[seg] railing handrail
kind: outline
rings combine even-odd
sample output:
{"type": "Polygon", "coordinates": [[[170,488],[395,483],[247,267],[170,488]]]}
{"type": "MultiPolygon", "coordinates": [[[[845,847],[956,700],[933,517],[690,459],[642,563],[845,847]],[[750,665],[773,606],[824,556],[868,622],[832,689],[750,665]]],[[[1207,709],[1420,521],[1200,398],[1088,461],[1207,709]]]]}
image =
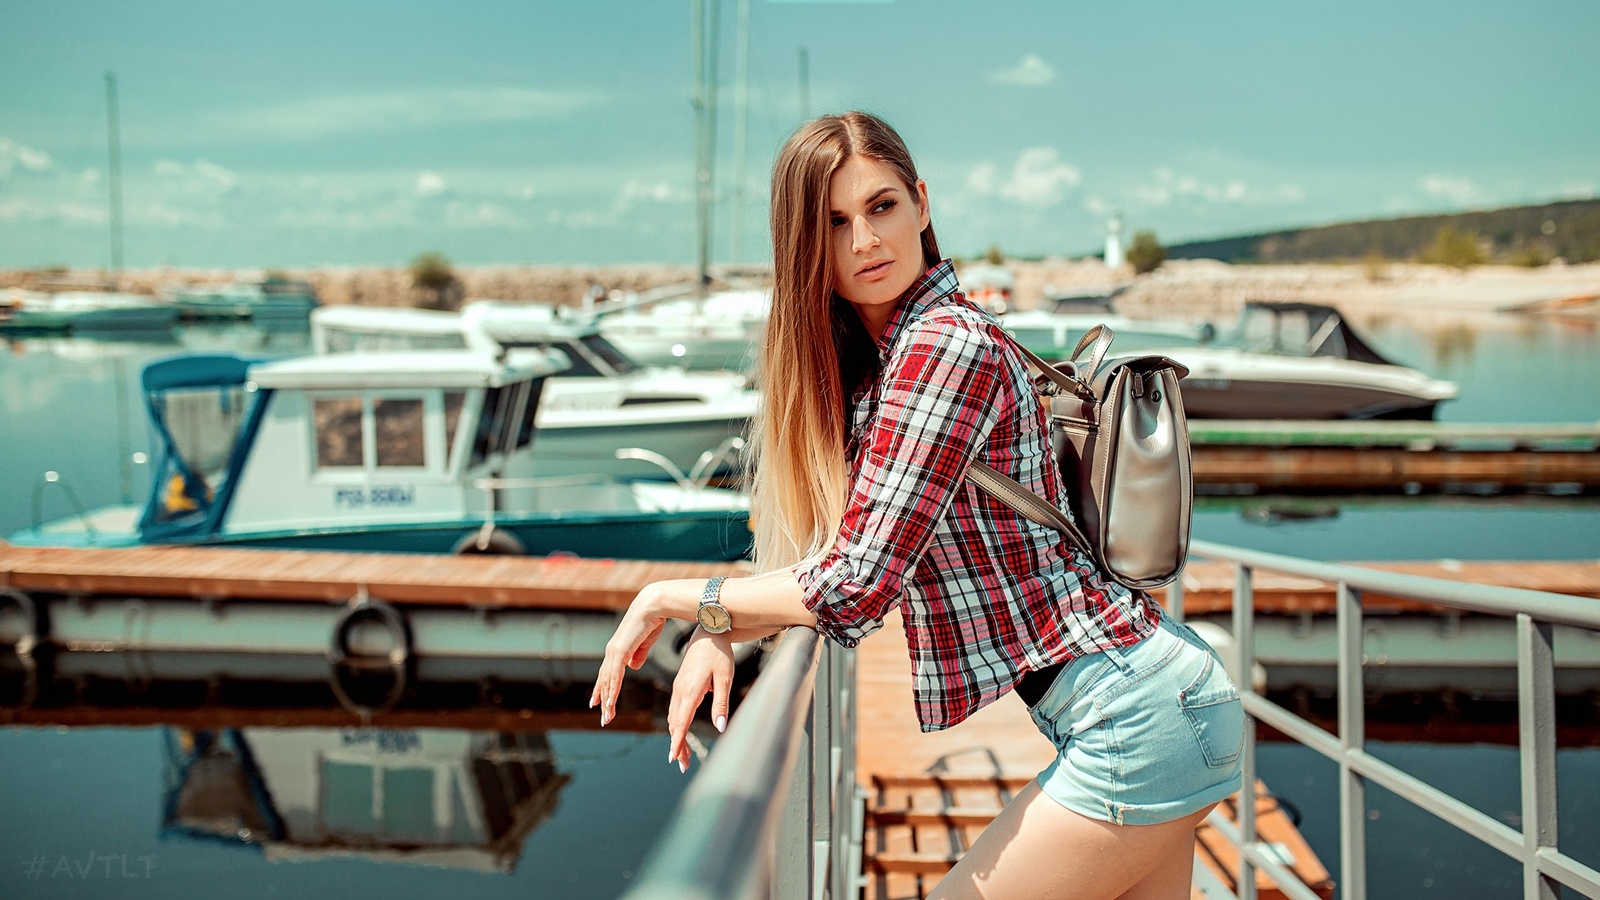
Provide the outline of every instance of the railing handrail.
{"type": "MultiPolygon", "coordinates": [[[[1249,673],[1255,666],[1254,574],[1257,568],[1319,579],[1337,585],[1338,729],[1333,735],[1264,696],[1244,675],[1236,675],[1245,712],[1339,766],[1340,894],[1349,900],[1364,900],[1367,894],[1366,801],[1368,782],[1378,785],[1522,864],[1525,900],[1553,900],[1561,884],[1600,899],[1600,873],[1560,851],[1558,838],[1553,623],[1600,631],[1600,612],[1592,600],[1506,587],[1480,585],[1311,561],[1195,540],[1190,547],[1195,555],[1233,562],[1236,574],[1232,606],[1233,672],[1249,673]],[[1363,590],[1465,610],[1511,616],[1515,623],[1521,800],[1519,831],[1424,781],[1378,759],[1365,750],[1363,590]]],[[[1265,871],[1288,896],[1309,900],[1315,895],[1279,865],[1259,841],[1254,803],[1240,802],[1236,827],[1215,813],[1209,818],[1219,833],[1239,850],[1238,900],[1256,899],[1255,870],[1265,871]]],[[[1255,727],[1249,725],[1240,757],[1246,796],[1253,794],[1256,777],[1255,727]]],[[[1206,884],[1207,897],[1233,896],[1218,884],[1206,884]]],[[[1181,611],[1181,581],[1172,593],[1181,611]]]]}
{"type": "Polygon", "coordinates": [[[1250,567],[1297,575],[1398,598],[1426,602],[1461,610],[1508,616],[1527,614],[1538,620],[1584,628],[1600,630],[1600,604],[1591,599],[1511,587],[1480,584],[1389,572],[1345,564],[1319,562],[1194,539],[1190,554],[1239,563],[1250,567]]]}
{"type": "Polygon", "coordinates": [[[821,639],[811,628],[790,627],[708,759],[690,785],[642,870],[640,878],[626,896],[632,900],[741,897],[764,894],[764,881],[772,863],[772,847],[778,812],[811,706],[821,639]]]}

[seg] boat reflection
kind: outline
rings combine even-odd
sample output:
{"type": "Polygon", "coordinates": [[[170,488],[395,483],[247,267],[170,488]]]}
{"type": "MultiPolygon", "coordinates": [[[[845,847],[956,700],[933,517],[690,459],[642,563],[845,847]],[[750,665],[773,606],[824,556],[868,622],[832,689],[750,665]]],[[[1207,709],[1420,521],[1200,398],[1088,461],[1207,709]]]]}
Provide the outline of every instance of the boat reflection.
{"type": "Polygon", "coordinates": [[[295,861],[340,856],[499,873],[513,872],[527,837],[553,815],[571,775],[559,772],[555,755],[544,732],[516,734],[431,728],[244,728],[208,729],[168,728],[163,835],[255,845],[269,861],[295,861]]]}

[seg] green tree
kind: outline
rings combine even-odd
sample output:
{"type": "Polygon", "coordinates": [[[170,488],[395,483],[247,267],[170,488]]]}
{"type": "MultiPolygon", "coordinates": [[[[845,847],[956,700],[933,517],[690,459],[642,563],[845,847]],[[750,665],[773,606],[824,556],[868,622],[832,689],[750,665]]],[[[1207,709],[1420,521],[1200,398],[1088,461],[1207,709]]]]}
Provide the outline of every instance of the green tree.
{"type": "Polygon", "coordinates": [[[458,306],[463,295],[463,288],[449,261],[441,252],[429,251],[416,256],[410,266],[413,290],[423,306],[436,309],[451,309],[458,306]]]}
{"type": "Polygon", "coordinates": [[[1127,260],[1133,267],[1136,274],[1145,274],[1158,268],[1166,260],[1166,251],[1159,242],[1154,232],[1146,230],[1135,233],[1126,254],[1127,260]]]}
{"type": "Polygon", "coordinates": [[[984,261],[989,264],[998,266],[1003,265],[1005,261],[1005,257],[998,244],[991,244],[986,252],[984,256],[984,261]]]}
{"type": "Polygon", "coordinates": [[[1422,262],[1450,266],[1463,270],[1484,263],[1487,259],[1479,243],[1479,237],[1476,232],[1461,230],[1452,225],[1445,225],[1438,230],[1432,243],[1423,253],[1422,262]]]}

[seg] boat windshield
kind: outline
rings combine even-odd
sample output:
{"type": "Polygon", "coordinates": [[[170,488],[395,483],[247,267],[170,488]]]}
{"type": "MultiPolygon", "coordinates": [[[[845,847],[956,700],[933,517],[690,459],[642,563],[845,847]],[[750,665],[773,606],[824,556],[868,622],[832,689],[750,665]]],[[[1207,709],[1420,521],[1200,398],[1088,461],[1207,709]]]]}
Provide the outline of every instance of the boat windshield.
{"type": "Polygon", "coordinates": [[[611,367],[618,374],[627,374],[636,371],[639,367],[634,361],[598,333],[585,336],[581,339],[584,347],[611,367]]]}
{"type": "Polygon", "coordinates": [[[250,399],[241,384],[160,391],[150,395],[151,410],[163,449],[163,465],[160,475],[165,481],[154,514],[155,521],[170,521],[208,510],[225,482],[250,399]]]}

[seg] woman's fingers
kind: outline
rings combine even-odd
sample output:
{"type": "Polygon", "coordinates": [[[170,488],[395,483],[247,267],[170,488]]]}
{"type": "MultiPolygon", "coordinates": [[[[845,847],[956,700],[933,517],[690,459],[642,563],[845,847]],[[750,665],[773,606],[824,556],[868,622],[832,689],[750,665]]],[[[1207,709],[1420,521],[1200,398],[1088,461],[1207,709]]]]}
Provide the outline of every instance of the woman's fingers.
{"type": "Polygon", "coordinates": [[[681,770],[686,770],[690,756],[687,741],[688,730],[696,712],[710,687],[711,681],[704,672],[697,669],[683,669],[675,681],[668,714],[669,736],[669,762],[678,761],[681,770]]]}
{"type": "Polygon", "coordinates": [[[666,620],[662,618],[655,621],[653,625],[643,637],[638,645],[633,651],[628,661],[628,667],[637,670],[643,665],[654,645],[662,633],[666,620]]]}
{"type": "Polygon", "coordinates": [[[713,697],[711,711],[713,722],[719,733],[725,732],[728,720],[732,677],[733,671],[730,659],[727,666],[717,666],[712,673],[711,685],[713,697]]]}

